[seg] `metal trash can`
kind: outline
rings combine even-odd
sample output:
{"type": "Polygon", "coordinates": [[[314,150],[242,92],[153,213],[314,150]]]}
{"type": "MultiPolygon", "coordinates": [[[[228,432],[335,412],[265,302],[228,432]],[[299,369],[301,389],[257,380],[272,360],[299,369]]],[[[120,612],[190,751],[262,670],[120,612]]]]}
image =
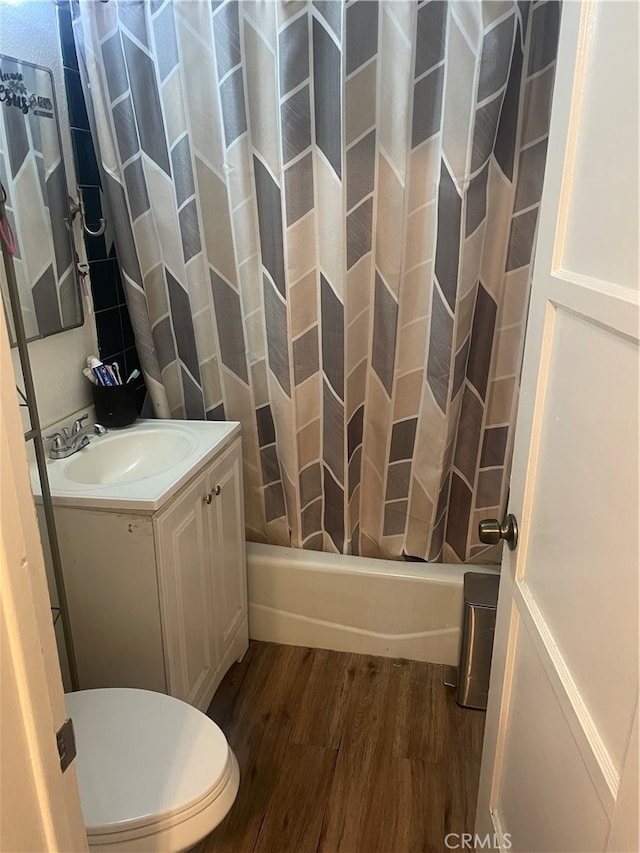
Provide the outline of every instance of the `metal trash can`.
{"type": "Polygon", "coordinates": [[[456,700],[459,705],[470,708],[486,710],[487,706],[490,671],[498,601],[499,575],[474,572],[464,573],[463,587],[464,607],[460,657],[457,678],[457,689],[456,700]]]}

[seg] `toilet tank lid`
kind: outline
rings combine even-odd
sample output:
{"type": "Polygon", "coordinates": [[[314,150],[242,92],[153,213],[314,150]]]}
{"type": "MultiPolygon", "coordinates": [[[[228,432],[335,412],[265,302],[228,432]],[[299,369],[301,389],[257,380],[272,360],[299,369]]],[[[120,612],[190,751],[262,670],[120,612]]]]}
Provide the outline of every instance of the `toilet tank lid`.
{"type": "Polygon", "coordinates": [[[201,712],[178,699],[150,691],[127,688],[109,688],[80,691],[65,695],[67,711],[73,721],[77,752],[75,763],[85,824],[88,832],[108,832],[151,823],[189,808],[208,795],[222,780],[228,767],[230,752],[225,736],[215,723],[201,712]]]}

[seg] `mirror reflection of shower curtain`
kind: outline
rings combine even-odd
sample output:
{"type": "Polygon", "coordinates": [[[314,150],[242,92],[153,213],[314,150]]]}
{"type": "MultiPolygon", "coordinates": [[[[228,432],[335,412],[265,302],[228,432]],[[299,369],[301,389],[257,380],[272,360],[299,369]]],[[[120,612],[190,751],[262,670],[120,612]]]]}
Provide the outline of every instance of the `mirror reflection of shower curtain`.
{"type": "MultiPolygon", "coordinates": [[[[74,261],[72,239],[67,223],[69,217],[68,190],[61,145],[52,75],[49,69],[0,55],[0,180],[6,192],[7,221],[15,239],[14,265],[27,339],[50,335],[81,324],[83,317],[74,261]]],[[[4,270],[0,267],[0,285],[6,306],[8,297],[4,270]]],[[[15,344],[15,334],[10,312],[5,311],[9,324],[10,340],[15,344]]]]}
{"type": "Polygon", "coordinates": [[[298,547],[395,558],[407,555],[437,561],[486,560],[490,555],[477,539],[477,517],[501,514],[505,504],[530,272],[545,159],[560,12],[559,3],[469,2],[233,2],[100,3],[81,0],[75,31],[93,117],[132,321],[148,387],[158,416],[241,420],[243,432],[248,539],[298,547]]]}

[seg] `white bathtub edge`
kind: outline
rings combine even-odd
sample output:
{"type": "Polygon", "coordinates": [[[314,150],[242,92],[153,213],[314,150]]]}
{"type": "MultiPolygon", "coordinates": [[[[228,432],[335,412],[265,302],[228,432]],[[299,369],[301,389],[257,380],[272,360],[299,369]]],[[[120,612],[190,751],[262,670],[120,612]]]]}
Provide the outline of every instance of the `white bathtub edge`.
{"type": "Polygon", "coordinates": [[[456,665],[458,661],[463,594],[463,576],[466,571],[497,572],[498,567],[407,563],[337,555],[247,542],[247,562],[249,605],[249,634],[252,639],[279,643],[456,665]]]}

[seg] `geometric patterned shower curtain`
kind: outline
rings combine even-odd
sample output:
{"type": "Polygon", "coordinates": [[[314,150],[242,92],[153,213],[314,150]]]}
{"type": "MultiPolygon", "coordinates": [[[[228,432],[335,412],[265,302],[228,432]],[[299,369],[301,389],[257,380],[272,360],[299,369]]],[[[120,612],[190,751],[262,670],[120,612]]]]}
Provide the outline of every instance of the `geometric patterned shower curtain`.
{"type": "Polygon", "coordinates": [[[545,157],[560,14],[559,2],[322,1],[304,2],[80,1],[75,29],[128,303],[149,391],[158,417],[236,419],[242,423],[248,539],[298,547],[400,559],[404,555],[436,561],[481,561],[488,556],[476,538],[478,517],[502,514],[506,500],[521,354],[545,157]]]}

